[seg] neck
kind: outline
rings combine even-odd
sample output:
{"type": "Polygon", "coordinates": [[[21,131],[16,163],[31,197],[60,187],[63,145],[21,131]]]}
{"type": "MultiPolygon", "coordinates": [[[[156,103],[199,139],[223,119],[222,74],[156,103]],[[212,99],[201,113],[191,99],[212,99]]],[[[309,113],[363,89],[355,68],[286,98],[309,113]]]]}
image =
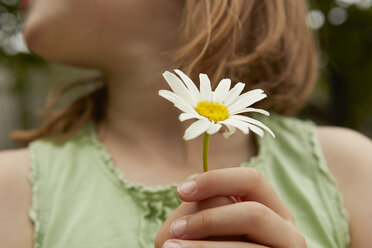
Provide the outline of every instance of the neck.
{"type": "MultiPolygon", "coordinates": [[[[110,147],[116,147],[117,151],[128,150],[128,147],[136,148],[138,152],[150,157],[154,156],[153,160],[163,163],[182,166],[189,165],[200,165],[201,161],[203,136],[186,142],[182,138],[185,130],[193,121],[182,123],[178,120],[179,110],[175,108],[172,104],[159,96],[157,92],[161,89],[168,89],[168,86],[162,76],[162,72],[169,68],[166,64],[156,63],[149,65],[143,64],[140,66],[136,66],[137,70],[130,73],[122,71],[113,74],[107,75],[108,87],[108,105],[105,119],[99,125],[99,133],[101,141],[110,147]]],[[[247,149],[247,157],[244,159],[248,160],[250,156],[255,154],[255,140],[239,133],[237,133],[226,140],[219,134],[211,136],[210,155],[210,163],[212,168],[213,161],[224,159],[222,156],[227,153],[233,155],[243,149],[247,149]]],[[[227,164],[224,166],[237,166],[232,164],[227,164]]]]}

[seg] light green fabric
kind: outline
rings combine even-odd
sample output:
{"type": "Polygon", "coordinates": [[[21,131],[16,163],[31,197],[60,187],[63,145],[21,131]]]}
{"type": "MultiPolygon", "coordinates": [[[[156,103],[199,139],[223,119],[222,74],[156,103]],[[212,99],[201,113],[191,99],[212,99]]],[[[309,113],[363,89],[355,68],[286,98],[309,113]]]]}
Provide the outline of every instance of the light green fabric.
{"type": "MultiPolygon", "coordinates": [[[[32,169],[30,176],[33,192],[32,206],[29,214],[35,225],[35,248],[91,248],[95,247],[116,248],[152,248],[157,231],[164,221],[177,207],[181,203],[177,196],[175,184],[164,187],[148,187],[131,183],[125,179],[120,171],[114,168],[110,157],[97,138],[93,124],[89,124],[64,144],[58,145],[46,140],[39,140],[31,143],[32,169]]],[[[314,132],[313,123],[275,115],[268,118],[259,118],[272,129],[277,136],[274,140],[270,135],[258,139],[259,154],[248,162],[243,162],[241,166],[256,167],[273,186],[283,200],[289,207],[294,215],[297,227],[305,235],[308,248],[344,248],[349,247],[348,219],[333,178],[329,173],[314,132]]]]}

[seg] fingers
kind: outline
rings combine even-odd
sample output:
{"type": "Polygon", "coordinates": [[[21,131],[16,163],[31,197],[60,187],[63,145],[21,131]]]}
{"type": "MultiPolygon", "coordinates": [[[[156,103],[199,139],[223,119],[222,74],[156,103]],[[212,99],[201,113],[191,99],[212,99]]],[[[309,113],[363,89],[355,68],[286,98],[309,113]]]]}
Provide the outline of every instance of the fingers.
{"type": "Polygon", "coordinates": [[[270,184],[267,182],[259,171],[253,168],[239,167],[231,168],[209,171],[199,175],[192,180],[183,183],[178,186],[178,194],[181,200],[186,201],[197,201],[216,196],[239,196],[244,201],[256,201],[265,205],[285,219],[293,222],[293,216],[287,206],[283,203],[270,184]]]}
{"type": "Polygon", "coordinates": [[[241,202],[224,206],[208,209],[183,217],[172,223],[171,228],[171,234],[172,238],[185,239],[204,239],[215,236],[226,236],[245,235],[250,240],[256,243],[274,247],[303,247],[304,239],[302,235],[297,230],[292,223],[286,221],[266,206],[256,202],[241,202]]]}
{"type": "Polygon", "coordinates": [[[173,214],[168,217],[158,232],[155,239],[155,247],[160,248],[163,243],[167,240],[171,238],[170,229],[172,222],[181,217],[204,210],[209,208],[221,206],[231,204],[235,202],[234,200],[228,197],[224,197],[220,196],[221,197],[215,197],[207,199],[202,201],[194,202],[185,202],[181,204],[173,214]]]}
{"type": "Polygon", "coordinates": [[[237,242],[209,241],[197,241],[175,240],[169,240],[161,247],[164,248],[228,248],[267,248],[269,247],[250,243],[237,242]]]}

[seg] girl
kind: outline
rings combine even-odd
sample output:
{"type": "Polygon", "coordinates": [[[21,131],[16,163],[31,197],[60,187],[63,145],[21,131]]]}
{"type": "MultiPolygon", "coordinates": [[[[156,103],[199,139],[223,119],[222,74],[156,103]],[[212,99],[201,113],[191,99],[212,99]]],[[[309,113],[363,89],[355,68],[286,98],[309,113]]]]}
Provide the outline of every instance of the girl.
{"type": "Polygon", "coordinates": [[[25,10],[25,39],[31,51],[49,60],[75,66],[97,69],[102,72],[101,86],[57,112],[48,111],[39,127],[29,132],[16,133],[15,138],[30,144],[26,149],[2,152],[0,156],[0,241],[2,247],[24,248],[29,247],[154,247],[242,248],[277,247],[368,247],[372,244],[371,231],[372,202],[369,190],[372,185],[372,145],[370,140],[350,130],[330,127],[315,127],[311,123],[284,116],[296,113],[305,101],[316,79],[317,59],[314,39],[305,22],[306,4],[304,0],[138,0],[134,1],[114,0],[31,0],[25,10]],[[156,93],[166,85],[160,73],[174,68],[182,69],[196,81],[199,72],[208,73],[215,85],[223,77],[247,83],[247,88],[262,88],[269,96],[264,105],[274,113],[269,119],[258,117],[276,133],[276,140],[266,135],[262,140],[238,133],[226,140],[220,135],[212,136],[210,159],[212,171],[192,177],[201,167],[201,137],[187,142],[180,141],[186,126],[177,120],[179,112],[156,93]],[[228,196],[238,196],[243,200],[237,203],[228,196]]]}

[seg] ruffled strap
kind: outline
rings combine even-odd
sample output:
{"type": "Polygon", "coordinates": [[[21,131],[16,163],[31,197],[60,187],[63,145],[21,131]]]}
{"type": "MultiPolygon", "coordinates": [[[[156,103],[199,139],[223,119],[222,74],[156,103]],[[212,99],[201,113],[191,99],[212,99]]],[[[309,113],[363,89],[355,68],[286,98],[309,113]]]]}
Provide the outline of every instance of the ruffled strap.
{"type": "Polygon", "coordinates": [[[34,248],[40,248],[41,246],[41,232],[39,216],[39,178],[37,156],[37,142],[32,142],[29,146],[30,154],[31,168],[29,176],[29,181],[31,186],[32,192],[32,201],[31,206],[29,210],[29,218],[31,219],[34,224],[34,248]]]}
{"type": "Polygon", "coordinates": [[[333,226],[337,228],[336,232],[334,233],[338,247],[343,248],[349,247],[350,243],[349,217],[345,208],[344,205],[343,197],[337,186],[336,180],[330,172],[322,152],[321,146],[315,133],[316,127],[314,123],[309,121],[307,130],[312,148],[318,171],[317,176],[318,183],[319,187],[324,188],[326,194],[322,195],[321,196],[328,206],[328,214],[332,217],[331,219],[333,222],[333,226]]]}

